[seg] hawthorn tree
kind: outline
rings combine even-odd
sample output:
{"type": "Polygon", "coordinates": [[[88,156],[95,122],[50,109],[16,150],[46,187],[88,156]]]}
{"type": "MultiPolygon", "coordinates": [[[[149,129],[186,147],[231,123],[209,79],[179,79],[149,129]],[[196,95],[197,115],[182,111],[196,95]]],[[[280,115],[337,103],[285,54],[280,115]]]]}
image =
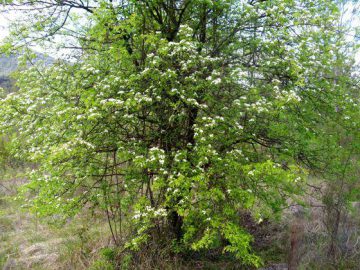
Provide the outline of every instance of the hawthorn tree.
{"type": "MultiPolygon", "coordinates": [[[[334,67],[343,65],[349,59],[342,49],[346,45],[345,38],[339,35],[337,25],[339,14],[336,1],[324,0],[247,0],[209,0],[39,1],[5,1],[5,8],[22,9],[27,20],[13,24],[11,34],[2,47],[4,51],[25,50],[34,45],[48,46],[53,41],[76,54],[68,61],[59,60],[50,66],[38,63],[17,74],[18,91],[4,96],[0,103],[3,132],[17,132],[13,144],[15,154],[38,165],[29,175],[30,183],[26,187],[36,191],[36,195],[28,204],[39,214],[47,215],[62,214],[66,216],[77,214],[85,205],[106,212],[115,244],[136,251],[153,242],[163,245],[171,243],[172,251],[223,249],[248,265],[259,266],[262,262],[251,250],[252,237],[243,224],[242,216],[248,212],[259,222],[284,208],[301,193],[307,173],[324,167],[324,154],[330,146],[333,154],[342,147],[333,140],[324,148],[322,141],[327,135],[329,125],[351,120],[352,131],[358,129],[358,122],[348,119],[348,111],[355,115],[357,100],[348,96],[344,99],[351,76],[334,72],[334,67]]],[[[31,61],[31,53],[27,53],[26,61],[31,61]]]]}

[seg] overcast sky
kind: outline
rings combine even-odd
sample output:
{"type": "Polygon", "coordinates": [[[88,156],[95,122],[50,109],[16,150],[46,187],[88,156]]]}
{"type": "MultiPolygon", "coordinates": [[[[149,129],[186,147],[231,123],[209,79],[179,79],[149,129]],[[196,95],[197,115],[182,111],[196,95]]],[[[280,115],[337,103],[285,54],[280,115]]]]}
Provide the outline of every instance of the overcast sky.
{"type": "Polygon", "coordinates": [[[7,36],[9,31],[8,32],[9,22],[12,21],[16,21],[17,18],[19,18],[20,14],[19,12],[11,11],[7,11],[2,7],[0,5],[0,40],[7,36]]]}
{"type": "Polygon", "coordinates": [[[2,13],[0,13],[0,40],[4,38],[8,33],[7,28],[8,28],[8,24],[7,19],[6,19],[4,14],[2,13]]]}

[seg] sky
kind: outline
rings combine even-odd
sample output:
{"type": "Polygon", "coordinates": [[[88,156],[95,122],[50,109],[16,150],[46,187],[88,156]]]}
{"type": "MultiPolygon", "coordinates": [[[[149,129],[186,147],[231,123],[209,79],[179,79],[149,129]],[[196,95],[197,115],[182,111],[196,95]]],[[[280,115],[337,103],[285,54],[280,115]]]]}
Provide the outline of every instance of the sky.
{"type": "Polygon", "coordinates": [[[20,14],[19,12],[11,11],[7,11],[2,7],[0,5],[0,41],[7,36],[9,32],[8,29],[9,28],[9,24],[11,21],[15,21],[19,18],[20,14]]]}
{"type": "MultiPolygon", "coordinates": [[[[24,16],[22,14],[20,11],[9,11],[0,6],[0,44],[9,33],[9,26],[12,22],[16,22],[18,20],[22,20],[24,16]]],[[[71,53],[69,53],[69,50],[63,49],[54,48],[52,49],[49,47],[45,49],[40,47],[41,46],[34,46],[32,47],[31,47],[34,51],[45,54],[51,55],[52,58],[56,58],[60,59],[61,58],[69,60],[71,60],[71,53]]],[[[58,44],[62,43],[61,37],[56,36],[52,41],[54,44],[58,44]]],[[[76,13],[77,16],[82,16],[82,13],[78,10],[74,10],[71,12],[76,13]]],[[[70,28],[69,25],[68,28],[70,28]]]]}
{"type": "Polygon", "coordinates": [[[1,14],[0,12],[0,40],[2,40],[8,33],[8,21],[2,12],[1,14]]]}

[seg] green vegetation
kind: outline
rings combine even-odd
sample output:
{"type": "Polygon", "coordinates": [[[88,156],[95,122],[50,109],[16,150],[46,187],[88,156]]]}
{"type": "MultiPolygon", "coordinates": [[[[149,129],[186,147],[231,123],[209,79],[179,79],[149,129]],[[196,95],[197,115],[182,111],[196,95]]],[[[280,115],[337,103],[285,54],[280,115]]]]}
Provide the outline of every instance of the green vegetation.
{"type": "MultiPolygon", "coordinates": [[[[351,202],[359,200],[359,178],[360,123],[358,87],[353,58],[357,47],[346,36],[346,26],[340,24],[344,2],[325,0],[277,0],[271,1],[209,0],[47,1],[4,1],[4,7],[10,9],[25,5],[23,12],[25,20],[13,24],[11,34],[1,46],[4,53],[22,53],[21,70],[15,74],[16,90],[9,94],[4,93],[0,101],[0,126],[7,139],[4,148],[11,156],[28,169],[26,183],[20,187],[18,199],[37,219],[62,228],[55,230],[65,236],[70,229],[68,223],[93,224],[88,227],[78,226],[74,233],[78,238],[65,237],[63,245],[69,249],[63,260],[70,267],[97,269],[171,269],[197,267],[208,269],[258,269],[270,262],[282,262],[290,255],[290,268],[297,267],[292,255],[297,246],[299,227],[294,227],[289,253],[280,245],[289,242],[269,233],[269,228],[281,229],[280,219],[290,213],[282,211],[292,205],[320,204],[325,227],[324,268],[346,269],[339,240],[343,217],[348,216],[351,202]],[[39,61],[30,48],[34,46],[70,48],[71,57],[53,62],[39,61]],[[106,220],[112,240],[93,255],[91,243],[106,236],[100,233],[106,220]]],[[[12,231],[11,221],[3,219],[1,225],[12,231]]]]}

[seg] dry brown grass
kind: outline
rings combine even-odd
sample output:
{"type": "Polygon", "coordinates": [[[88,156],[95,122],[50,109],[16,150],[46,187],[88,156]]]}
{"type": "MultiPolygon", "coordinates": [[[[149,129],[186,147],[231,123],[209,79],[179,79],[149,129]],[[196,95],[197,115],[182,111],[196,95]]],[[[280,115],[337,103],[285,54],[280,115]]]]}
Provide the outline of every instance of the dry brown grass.
{"type": "MultiPolygon", "coordinates": [[[[40,220],[21,207],[20,203],[13,200],[16,188],[0,188],[0,269],[8,270],[11,269],[18,270],[27,269],[50,270],[79,270],[88,269],[91,264],[98,259],[98,251],[102,248],[108,245],[109,233],[106,222],[100,218],[90,217],[85,214],[76,217],[61,226],[54,226],[40,220]]],[[[5,186],[9,186],[9,182],[2,182],[5,186]]]]}

